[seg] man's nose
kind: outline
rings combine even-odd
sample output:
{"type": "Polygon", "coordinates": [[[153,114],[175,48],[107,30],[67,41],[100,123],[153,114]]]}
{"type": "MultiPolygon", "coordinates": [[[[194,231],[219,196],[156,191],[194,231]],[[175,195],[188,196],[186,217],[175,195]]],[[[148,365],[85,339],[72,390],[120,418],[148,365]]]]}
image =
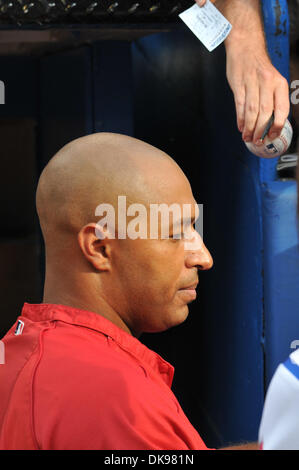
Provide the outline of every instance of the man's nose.
{"type": "Polygon", "coordinates": [[[186,254],[185,263],[188,268],[195,267],[201,270],[207,270],[212,268],[213,264],[213,259],[209,251],[205,245],[199,234],[197,234],[197,243],[194,243],[193,247],[191,243],[186,250],[186,254]]]}

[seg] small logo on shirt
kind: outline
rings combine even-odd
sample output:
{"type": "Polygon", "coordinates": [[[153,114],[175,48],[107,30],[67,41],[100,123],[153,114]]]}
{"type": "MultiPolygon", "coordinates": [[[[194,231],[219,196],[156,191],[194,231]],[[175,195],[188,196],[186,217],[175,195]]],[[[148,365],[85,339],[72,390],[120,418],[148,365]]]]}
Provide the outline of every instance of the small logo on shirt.
{"type": "Polygon", "coordinates": [[[5,346],[3,341],[0,341],[0,365],[3,364],[5,364],[5,346]]]}
{"type": "Polygon", "coordinates": [[[21,335],[23,331],[24,326],[24,322],[20,320],[19,319],[16,327],[15,332],[14,334],[17,335],[21,335]]]}

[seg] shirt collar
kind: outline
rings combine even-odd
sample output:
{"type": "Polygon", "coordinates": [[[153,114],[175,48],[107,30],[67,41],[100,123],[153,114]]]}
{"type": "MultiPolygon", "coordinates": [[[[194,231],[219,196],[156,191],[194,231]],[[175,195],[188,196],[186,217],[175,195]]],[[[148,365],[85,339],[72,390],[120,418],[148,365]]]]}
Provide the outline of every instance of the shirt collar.
{"type": "Polygon", "coordinates": [[[139,340],[117,326],[109,320],[99,314],[64,305],[42,303],[40,304],[34,304],[24,303],[22,310],[21,316],[29,319],[34,322],[49,321],[54,321],[56,320],[75,325],[95,330],[113,339],[121,347],[136,357],[140,361],[158,373],[166,384],[171,388],[174,372],[174,367],[156,353],[145,346],[139,340]]]}

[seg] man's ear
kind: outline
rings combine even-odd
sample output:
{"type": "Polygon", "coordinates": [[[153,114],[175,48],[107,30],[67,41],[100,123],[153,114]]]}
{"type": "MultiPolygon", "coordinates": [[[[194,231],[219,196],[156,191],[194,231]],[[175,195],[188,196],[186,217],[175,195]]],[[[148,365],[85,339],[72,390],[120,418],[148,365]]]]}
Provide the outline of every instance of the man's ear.
{"type": "Polygon", "coordinates": [[[78,234],[78,242],[81,249],[85,257],[93,266],[96,270],[101,271],[109,271],[111,266],[111,243],[112,241],[109,236],[109,232],[104,230],[98,225],[94,223],[89,223],[81,228],[80,232],[78,234]],[[101,232],[99,235],[99,229],[101,232]]]}

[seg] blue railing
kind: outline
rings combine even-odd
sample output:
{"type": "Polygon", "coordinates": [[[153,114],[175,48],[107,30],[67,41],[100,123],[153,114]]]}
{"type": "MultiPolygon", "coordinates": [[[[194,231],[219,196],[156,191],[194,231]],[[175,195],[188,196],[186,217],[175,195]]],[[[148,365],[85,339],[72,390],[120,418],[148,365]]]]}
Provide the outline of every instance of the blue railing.
{"type": "MultiPolygon", "coordinates": [[[[273,64],[285,78],[289,81],[289,17],[287,0],[262,0],[262,8],[264,20],[264,27],[269,55],[273,64]]],[[[260,177],[262,182],[272,181],[276,179],[277,173],[276,171],[277,159],[273,159],[267,160],[261,159],[260,166],[260,177]]]]}

